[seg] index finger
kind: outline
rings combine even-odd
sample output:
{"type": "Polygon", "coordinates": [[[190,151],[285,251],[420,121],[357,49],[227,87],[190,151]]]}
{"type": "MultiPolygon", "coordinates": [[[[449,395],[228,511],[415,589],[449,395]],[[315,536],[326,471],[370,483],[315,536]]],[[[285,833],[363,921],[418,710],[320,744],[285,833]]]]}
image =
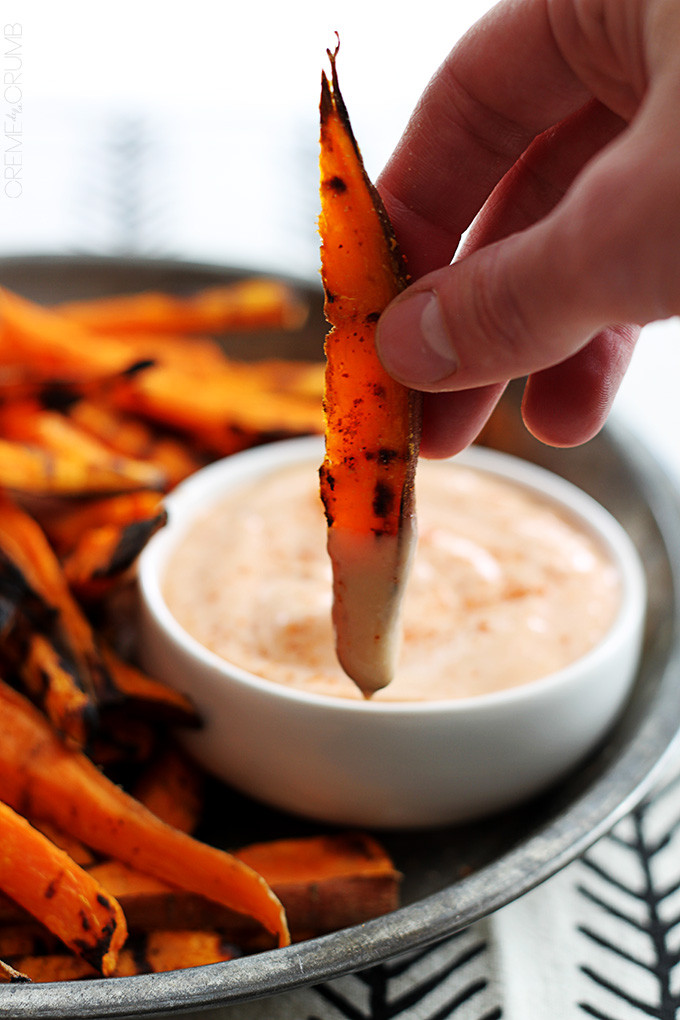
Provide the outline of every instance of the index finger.
{"type": "Polygon", "coordinates": [[[536,136],[583,105],[591,95],[562,57],[551,30],[546,0],[502,0],[461,39],[436,73],[418,103],[404,133],[379,180],[379,187],[414,278],[450,262],[461,236],[500,179],[536,136]]]}

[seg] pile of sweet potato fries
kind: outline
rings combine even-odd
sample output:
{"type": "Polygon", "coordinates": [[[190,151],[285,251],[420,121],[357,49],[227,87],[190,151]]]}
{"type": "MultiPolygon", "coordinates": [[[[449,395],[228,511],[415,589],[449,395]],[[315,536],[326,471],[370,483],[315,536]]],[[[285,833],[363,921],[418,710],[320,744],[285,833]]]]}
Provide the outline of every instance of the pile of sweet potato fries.
{"type": "Polygon", "coordinates": [[[281,360],[235,362],[212,337],[238,330],[267,328],[297,327],[307,311],[297,295],[277,280],[254,278],[181,296],[143,293],[44,307],[0,288],[0,981],[50,981],[137,974],[211,963],[358,923],[396,907],[399,877],[383,848],[367,834],[336,835],[274,841],[223,852],[191,836],[203,817],[202,774],[173,741],[176,727],[201,725],[192,704],[158,678],[146,676],[134,663],[129,597],[135,561],[149,538],[165,523],[164,497],[180,480],[210,461],[269,439],[321,431],[322,364],[281,360]]]}

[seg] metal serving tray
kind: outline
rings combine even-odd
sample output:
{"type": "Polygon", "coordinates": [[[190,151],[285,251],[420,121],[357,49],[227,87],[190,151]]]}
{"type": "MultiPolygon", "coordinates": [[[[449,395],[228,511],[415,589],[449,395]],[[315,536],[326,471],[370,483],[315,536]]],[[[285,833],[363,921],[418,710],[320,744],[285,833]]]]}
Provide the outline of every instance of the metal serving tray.
{"type": "MultiPolygon", "coordinates": [[[[0,986],[0,1017],[29,1018],[159,1017],[197,1010],[207,1017],[226,1004],[270,995],[356,971],[450,935],[525,893],[577,857],[646,794],[673,746],[680,721],[680,609],[680,502],[669,480],[645,446],[625,431],[608,425],[596,439],[576,450],[550,449],[532,439],[520,423],[518,389],[510,387],[486,436],[491,445],[537,462],[581,486],[620,519],[638,547],[647,571],[649,602],[644,653],[635,688],[618,723],[589,761],[551,791],[518,809],[482,822],[425,833],[398,832],[380,835],[404,876],[402,908],[372,922],[287,948],[219,964],[156,975],[45,985],[0,986]]],[[[248,270],[145,260],[34,257],[0,259],[0,284],[33,298],[48,302],[93,295],[152,288],[179,292],[247,274],[248,270]]],[[[271,811],[214,782],[210,792],[209,821],[201,837],[227,848],[257,840],[320,832],[320,826],[271,811]]],[[[297,334],[230,337],[227,347],[236,355],[320,357],[324,331],[320,288],[299,283],[311,304],[310,320],[297,334]]]]}

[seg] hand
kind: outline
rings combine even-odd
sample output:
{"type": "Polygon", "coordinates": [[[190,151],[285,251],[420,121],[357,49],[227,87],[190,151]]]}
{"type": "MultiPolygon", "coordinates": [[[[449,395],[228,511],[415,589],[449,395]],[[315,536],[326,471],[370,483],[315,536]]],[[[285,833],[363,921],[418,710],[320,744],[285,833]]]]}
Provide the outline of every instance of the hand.
{"type": "Polygon", "coordinates": [[[546,443],[568,447],[588,440],[602,427],[630,360],[640,325],[680,313],[680,9],[676,0],[502,0],[459,42],[428,86],[378,184],[415,281],[384,313],[378,326],[378,348],[387,370],[404,383],[426,391],[422,451],[427,456],[445,456],[467,445],[483,425],[510,378],[528,375],[522,410],[527,427],[546,443]],[[462,234],[472,224],[463,246],[451,264],[462,234]]]}

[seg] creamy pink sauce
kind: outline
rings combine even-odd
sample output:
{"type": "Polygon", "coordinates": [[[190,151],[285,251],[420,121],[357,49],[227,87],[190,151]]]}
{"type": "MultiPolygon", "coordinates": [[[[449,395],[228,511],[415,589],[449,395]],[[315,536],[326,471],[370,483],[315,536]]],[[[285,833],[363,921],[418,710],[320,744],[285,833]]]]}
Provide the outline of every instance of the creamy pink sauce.
{"type": "MultiPolygon", "coordinates": [[[[403,608],[403,640],[397,673],[392,683],[372,696],[376,701],[415,701],[475,696],[530,682],[565,666],[591,649],[610,627],[620,603],[620,581],[616,568],[595,539],[551,504],[522,488],[460,464],[421,461],[417,478],[418,545],[403,608]]],[[[198,520],[170,558],[163,589],[169,609],[187,632],[212,651],[256,675],[306,691],[358,700],[362,695],[336,662],[331,621],[331,569],[326,550],[326,532],[315,471],[307,465],[290,467],[234,492],[198,520]]]]}

